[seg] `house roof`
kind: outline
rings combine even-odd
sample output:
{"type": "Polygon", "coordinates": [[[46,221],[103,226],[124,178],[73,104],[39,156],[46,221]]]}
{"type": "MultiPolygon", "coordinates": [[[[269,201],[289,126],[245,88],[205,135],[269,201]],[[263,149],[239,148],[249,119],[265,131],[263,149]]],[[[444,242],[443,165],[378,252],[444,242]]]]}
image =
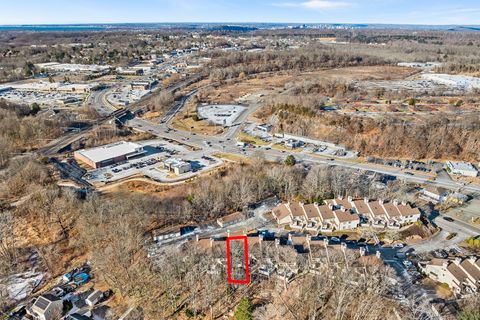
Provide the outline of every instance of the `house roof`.
{"type": "Polygon", "coordinates": [[[280,220],[290,215],[290,212],[288,208],[285,204],[280,204],[272,210],[272,212],[276,218],[280,220]]]}
{"type": "Polygon", "coordinates": [[[334,211],[334,213],[337,218],[340,222],[344,222],[357,221],[359,220],[359,216],[357,214],[353,214],[346,212],[344,212],[340,210],[338,210],[334,211]]]}
{"type": "Polygon", "coordinates": [[[348,210],[352,209],[352,204],[347,200],[349,199],[336,199],[335,201],[337,205],[339,205],[343,207],[348,210]]]}
{"type": "Polygon", "coordinates": [[[450,263],[447,267],[447,269],[454,277],[460,283],[464,282],[467,278],[467,274],[458,266],[454,263],[450,263]]]}
{"type": "Polygon", "coordinates": [[[357,213],[362,214],[369,214],[370,212],[369,208],[368,208],[367,204],[365,204],[364,200],[354,200],[353,202],[356,209],[357,209],[357,213]]]}
{"type": "Polygon", "coordinates": [[[384,203],[384,208],[390,218],[394,217],[398,217],[401,216],[400,212],[397,208],[392,202],[387,202],[389,203],[384,203]]]}
{"type": "Polygon", "coordinates": [[[293,202],[294,203],[290,203],[289,206],[291,212],[294,217],[304,217],[304,213],[303,209],[300,205],[299,203],[293,202]]]}
{"type": "Polygon", "coordinates": [[[373,215],[377,217],[377,216],[381,216],[386,214],[386,213],[379,201],[374,201],[369,203],[369,206],[373,215]]]}
{"type": "Polygon", "coordinates": [[[309,204],[304,206],[304,209],[308,219],[311,219],[320,218],[320,214],[315,204],[309,204]]]}
{"type": "Polygon", "coordinates": [[[152,231],[153,236],[167,235],[168,234],[178,233],[182,230],[180,230],[180,226],[172,226],[168,227],[160,229],[156,229],[152,231]]]}
{"type": "Polygon", "coordinates": [[[241,212],[236,212],[229,215],[222,217],[217,220],[218,221],[222,223],[226,223],[236,221],[242,219],[243,215],[241,212]]]}
{"type": "Polygon", "coordinates": [[[96,290],[92,292],[87,298],[87,300],[92,301],[94,301],[101,298],[103,294],[104,293],[100,290],[96,290]]]}
{"type": "Polygon", "coordinates": [[[432,265],[437,266],[442,266],[443,264],[444,263],[449,261],[447,259],[443,259],[435,258],[430,261],[431,266],[432,265]]]}
{"type": "Polygon", "coordinates": [[[33,306],[41,310],[45,311],[52,302],[60,300],[59,298],[51,294],[45,294],[38,297],[33,306]]]}
{"type": "Polygon", "coordinates": [[[333,211],[327,206],[329,205],[322,205],[318,207],[319,213],[320,211],[320,215],[322,219],[323,220],[327,220],[334,219],[335,217],[333,211]]]}
{"type": "Polygon", "coordinates": [[[397,207],[400,212],[401,215],[404,216],[415,215],[420,214],[420,212],[418,208],[414,208],[409,205],[410,204],[402,205],[404,204],[399,204],[397,207]]]}
{"type": "Polygon", "coordinates": [[[476,281],[480,281],[480,269],[475,266],[469,259],[464,259],[460,264],[463,269],[476,281]]]}
{"type": "Polygon", "coordinates": [[[441,195],[442,195],[449,191],[448,190],[442,187],[435,186],[429,185],[424,190],[434,194],[441,195]]]}
{"type": "Polygon", "coordinates": [[[142,145],[132,142],[128,142],[122,141],[94,148],[86,150],[84,149],[75,152],[81,155],[95,163],[98,163],[109,159],[141,152],[142,145]]]}

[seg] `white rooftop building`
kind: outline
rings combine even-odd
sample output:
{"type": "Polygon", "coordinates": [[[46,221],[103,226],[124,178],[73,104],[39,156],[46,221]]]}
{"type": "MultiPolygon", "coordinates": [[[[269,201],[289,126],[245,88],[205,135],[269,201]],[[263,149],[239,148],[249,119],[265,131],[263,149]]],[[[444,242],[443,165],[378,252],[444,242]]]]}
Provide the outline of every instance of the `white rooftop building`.
{"type": "Polygon", "coordinates": [[[103,167],[127,160],[131,158],[136,157],[145,153],[142,145],[135,143],[122,141],[115,143],[95,148],[86,150],[85,149],[77,151],[74,154],[75,159],[79,160],[89,165],[94,168],[98,168],[103,167]]]}
{"type": "Polygon", "coordinates": [[[450,171],[453,174],[461,175],[466,176],[475,177],[478,175],[478,171],[471,163],[465,162],[458,162],[446,161],[446,166],[450,171]]]}
{"type": "Polygon", "coordinates": [[[191,171],[191,164],[181,159],[175,158],[170,158],[163,161],[162,162],[163,165],[165,169],[169,169],[168,170],[173,172],[178,175],[184,173],[191,171]]]}
{"type": "Polygon", "coordinates": [[[108,65],[97,65],[93,64],[89,65],[81,64],[73,64],[53,62],[44,63],[36,64],[36,68],[54,71],[75,72],[99,72],[108,70],[112,67],[108,65]]]}
{"type": "Polygon", "coordinates": [[[199,118],[207,120],[217,125],[226,126],[231,126],[246,109],[247,108],[239,105],[203,105],[197,107],[197,113],[199,118]]]}

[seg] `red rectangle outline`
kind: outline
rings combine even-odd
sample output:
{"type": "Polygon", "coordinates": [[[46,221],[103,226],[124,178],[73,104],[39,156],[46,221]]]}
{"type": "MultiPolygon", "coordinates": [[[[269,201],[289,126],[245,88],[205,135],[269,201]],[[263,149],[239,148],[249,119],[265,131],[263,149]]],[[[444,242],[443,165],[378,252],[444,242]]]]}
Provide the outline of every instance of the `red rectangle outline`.
{"type": "Polygon", "coordinates": [[[250,282],[249,264],[248,251],[248,240],[247,236],[236,236],[234,237],[227,237],[226,241],[227,257],[227,273],[228,277],[227,280],[229,283],[238,284],[249,284],[250,282]],[[246,272],[246,276],[244,280],[232,279],[231,274],[231,268],[230,245],[230,241],[234,241],[237,240],[242,240],[244,243],[244,251],[246,272]]]}

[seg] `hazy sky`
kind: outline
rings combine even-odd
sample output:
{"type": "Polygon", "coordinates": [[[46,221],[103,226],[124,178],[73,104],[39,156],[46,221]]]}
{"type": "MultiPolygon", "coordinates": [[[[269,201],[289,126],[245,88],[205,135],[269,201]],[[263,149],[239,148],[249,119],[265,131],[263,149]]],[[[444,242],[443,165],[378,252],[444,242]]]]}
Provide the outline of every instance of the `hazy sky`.
{"type": "Polygon", "coordinates": [[[480,24],[480,0],[286,0],[1,0],[0,13],[0,24],[42,24],[140,22],[296,22],[315,23],[328,22],[351,23],[388,23],[421,24],[480,24]]]}

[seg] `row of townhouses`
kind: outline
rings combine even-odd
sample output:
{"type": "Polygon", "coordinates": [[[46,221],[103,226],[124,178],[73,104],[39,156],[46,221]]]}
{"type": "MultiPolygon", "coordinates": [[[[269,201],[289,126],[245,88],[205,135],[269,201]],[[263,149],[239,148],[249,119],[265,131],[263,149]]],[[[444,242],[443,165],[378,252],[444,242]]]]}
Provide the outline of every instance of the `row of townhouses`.
{"type": "Polygon", "coordinates": [[[293,229],[317,232],[330,232],[336,230],[343,230],[354,229],[361,225],[368,225],[381,228],[398,228],[404,225],[415,222],[419,219],[421,214],[418,208],[414,208],[409,204],[405,202],[400,203],[396,199],[390,202],[386,202],[382,200],[371,200],[367,198],[362,199],[355,199],[350,197],[327,200],[322,206],[316,203],[306,204],[299,202],[291,202],[280,204],[271,211],[273,215],[279,225],[288,225],[293,229]]]}
{"type": "Polygon", "coordinates": [[[446,283],[457,295],[467,294],[476,292],[480,292],[480,257],[474,257],[462,258],[458,257],[454,259],[434,259],[427,263],[420,263],[420,267],[424,273],[434,280],[442,283],[446,283]]]}
{"type": "MultiPolygon", "coordinates": [[[[332,243],[323,237],[313,237],[309,235],[301,236],[294,236],[288,233],[287,237],[266,236],[260,234],[256,235],[248,235],[247,240],[249,264],[252,270],[252,274],[270,277],[277,277],[291,281],[296,274],[303,272],[307,272],[317,274],[321,274],[324,269],[330,267],[332,263],[341,267],[346,263],[350,264],[357,267],[364,267],[368,265],[375,265],[384,264],[379,251],[369,252],[365,247],[350,247],[345,243],[332,243]],[[297,254],[305,255],[308,261],[308,266],[300,267],[296,259],[289,262],[276,262],[265,257],[266,252],[270,252],[271,257],[275,256],[274,251],[286,246],[289,246],[295,250],[297,254]]],[[[226,238],[231,235],[228,232],[225,237],[217,238],[208,238],[200,239],[198,235],[188,243],[198,248],[215,253],[213,262],[209,267],[207,273],[212,274],[219,274],[227,268],[226,245],[226,238]]]]}

